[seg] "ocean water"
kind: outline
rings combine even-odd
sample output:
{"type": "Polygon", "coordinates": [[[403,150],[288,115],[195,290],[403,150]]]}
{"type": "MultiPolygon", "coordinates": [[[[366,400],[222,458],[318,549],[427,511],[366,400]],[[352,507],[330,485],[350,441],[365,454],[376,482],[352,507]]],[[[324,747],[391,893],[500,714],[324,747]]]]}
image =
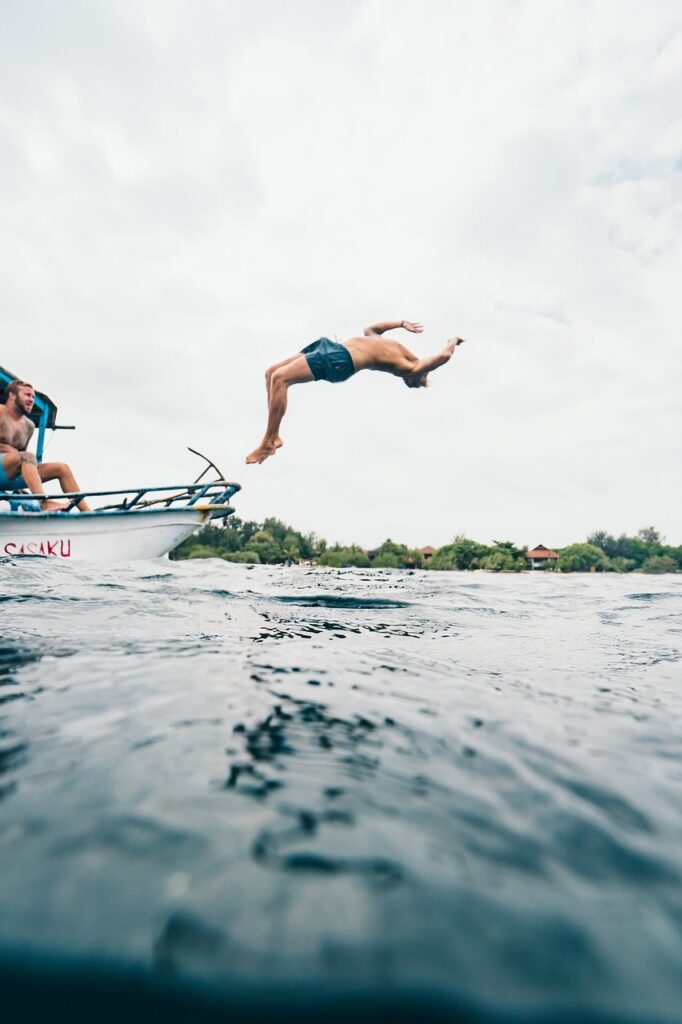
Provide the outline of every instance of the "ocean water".
{"type": "Polygon", "coordinates": [[[163,560],[115,567],[73,566],[29,559],[1,563],[0,716],[0,979],[10,1020],[51,1019],[267,1020],[678,1021],[682,1018],[682,577],[509,575],[253,567],[212,560],[175,563],[163,560]]]}

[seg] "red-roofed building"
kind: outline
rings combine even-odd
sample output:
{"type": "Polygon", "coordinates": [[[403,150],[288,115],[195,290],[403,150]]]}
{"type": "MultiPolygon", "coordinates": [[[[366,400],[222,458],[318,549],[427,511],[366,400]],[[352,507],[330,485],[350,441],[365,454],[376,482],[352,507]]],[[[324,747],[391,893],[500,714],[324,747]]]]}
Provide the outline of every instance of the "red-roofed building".
{"type": "Polygon", "coordinates": [[[528,568],[532,570],[537,569],[543,569],[549,564],[559,559],[558,553],[540,544],[525,553],[525,557],[528,563],[528,568]]]}
{"type": "Polygon", "coordinates": [[[422,555],[425,562],[431,559],[431,558],[437,549],[429,545],[418,549],[422,555]]]}

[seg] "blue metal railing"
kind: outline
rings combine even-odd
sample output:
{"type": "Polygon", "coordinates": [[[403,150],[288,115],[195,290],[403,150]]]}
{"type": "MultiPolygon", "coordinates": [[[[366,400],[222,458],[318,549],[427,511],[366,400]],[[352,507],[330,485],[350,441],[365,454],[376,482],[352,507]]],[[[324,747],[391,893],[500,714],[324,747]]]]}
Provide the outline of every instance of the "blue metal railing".
{"type": "MultiPolygon", "coordinates": [[[[242,489],[238,483],[220,480],[209,483],[198,483],[171,485],[156,487],[128,488],[100,491],[84,491],[44,495],[45,499],[67,503],[69,511],[84,499],[123,496],[121,501],[103,505],[84,515],[96,515],[103,512],[136,513],[157,506],[161,508],[191,508],[201,504],[209,505],[215,516],[228,515],[235,511],[227,505],[231,497],[242,489]],[[146,497],[149,495],[158,495],[158,497],[146,497]]],[[[8,501],[13,512],[21,505],[29,512],[28,506],[39,506],[39,501],[34,495],[15,490],[0,490],[0,501],[8,501]]]]}

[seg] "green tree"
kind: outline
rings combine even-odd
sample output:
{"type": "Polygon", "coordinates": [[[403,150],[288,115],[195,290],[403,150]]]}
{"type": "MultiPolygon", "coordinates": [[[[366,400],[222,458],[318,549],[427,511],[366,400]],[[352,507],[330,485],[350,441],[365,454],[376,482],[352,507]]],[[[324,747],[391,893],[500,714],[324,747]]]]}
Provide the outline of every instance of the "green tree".
{"type": "Polygon", "coordinates": [[[617,538],[603,530],[597,531],[587,537],[587,542],[600,548],[613,563],[612,567],[618,571],[624,571],[616,567],[624,564],[623,560],[633,563],[634,567],[642,566],[648,557],[666,554],[668,550],[663,546],[661,535],[652,525],[639,530],[636,536],[632,537],[622,534],[617,538]]]}
{"type": "Polygon", "coordinates": [[[372,567],[377,568],[399,568],[404,567],[404,561],[398,556],[396,554],[389,551],[385,551],[375,555],[371,562],[372,567]]]}
{"type": "Polygon", "coordinates": [[[283,556],[282,549],[269,530],[263,529],[253,534],[249,541],[249,549],[257,553],[261,563],[273,563],[282,560],[283,556]]]}
{"type": "Polygon", "coordinates": [[[421,566],[423,559],[421,553],[402,544],[387,539],[375,552],[371,560],[372,566],[379,568],[403,568],[421,566]]]}
{"type": "MultiPolygon", "coordinates": [[[[221,555],[226,552],[237,551],[243,547],[244,541],[254,533],[258,524],[252,523],[245,523],[233,515],[221,526],[210,524],[204,527],[177,547],[171,554],[171,559],[180,559],[189,557],[198,547],[209,548],[213,556],[221,555]]],[[[209,557],[205,554],[198,557],[209,557]]]]}
{"type": "Polygon", "coordinates": [[[314,534],[304,535],[279,519],[272,517],[267,517],[262,525],[262,529],[270,534],[280,549],[280,554],[283,559],[297,561],[302,558],[309,559],[315,556],[319,548],[320,543],[314,534]]]}
{"type": "Polygon", "coordinates": [[[609,565],[608,567],[610,571],[621,573],[629,572],[636,568],[636,564],[633,560],[617,556],[609,559],[609,565]]]}
{"type": "Polygon", "coordinates": [[[494,571],[523,571],[526,567],[526,563],[524,558],[520,556],[516,556],[507,545],[496,545],[483,556],[481,560],[481,568],[494,571]]]}
{"type": "Polygon", "coordinates": [[[588,536],[586,542],[601,549],[609,558],[613,558],[618,557],[620,553],[618,549],[618,542],[612,535],[605,531],[599,530],[588,536]]]}
{"type": "Polygon", "coordinates": [[[215,549],[206,545],[195,545],[186,557],[192,559],[218,557],[218,555],[215,549]]]}
{"type": "Polygon", "coordinates": [[[674,558],[666,555],[660,556],[652,556],[646,559],[641,567],[640,572],[653,574],[674,573],[678,571],[677,563],[674,558]]]}
{"type": "Polygon", "coordinates": [[[229,552],[225,553],[221,556],[224,560],[236,563],[241,563],[260,564],[260,558],[257,552],[248,549],[236,552],[229,552]]]}
{"type": "Polygon", "coordinates": [[[663,551],[664,554],[674,559],[679,570],[682,570],[682,545],[677,547],[669,546],[665,547],[663,551]]]}
{"type": "Polygon", "coordinates": [[[625,535],[621,535],[617,540],[615,557],[625,558],[634,562],[635,566],[641,566],[650,553],[648,545],[638,537],[629,537],[625,535]]]}
{"type": "Polygon", "coordinates": [[[428,566],[433,569],[458,570],[463,570],[480,568],[482,560],[489,549],[484,545],[463,537],[458,537],[454,542],[439,549],[432,557],[428,566]]]}
{"type": "Polygon", "coordinates": [[[370,567],[370,561],[365,552],[359,547],[355,545],[348,547],[336,546],[329,548],[321,553],[319,559],[319,564],[327,566],[336,567],[352,566],[355,567],[370,567]]]}
{"type": "Polygon", "coordinates": [[[313,533],[300,535],[299,545],[301,557],[305,559],[311,559],[315,557],[320,550],[322,545],[326,546],[326,542],[322,541],[313,533]]]}
{"type": "Polygon", "coordinates": [[[507,541],[502,542],[494,541],[493,546],[481,559],[481,568],[497,571],[521,571],[527,568],[524,549],[517,547],[513,542],[507,541]]]}
{"type": "Polygon", "coordinates": [[[512,571],[514,564],[514,559],[507,550],[497,548],[492,550],[481,559],[481,568],[491,571],[512,571]]]}
{"type": "Polygon", "coordinates": [[[559,553],[558,568],[563,572],[576,572],[603,571],[607,569],[609,564],[604,552],[594,545],[586,543],[576,543],[565,548],[559,553]]]}
{"type": "Polygon", "coordinates": [[[226,529],[234,531],[238,538],[240,548],[245,548],[252,536],[262,528],[260,524],[254,521],[243,521],[236,517],[231,517],[227,520],[226,529]]]}
{"type": "Polygon", "coordinates": [[[662,540],[660,533],[652,526],[641,528],[638,532],[637,537],[645,543],[645,544],[655,546],[661,546],[662,540]]]}

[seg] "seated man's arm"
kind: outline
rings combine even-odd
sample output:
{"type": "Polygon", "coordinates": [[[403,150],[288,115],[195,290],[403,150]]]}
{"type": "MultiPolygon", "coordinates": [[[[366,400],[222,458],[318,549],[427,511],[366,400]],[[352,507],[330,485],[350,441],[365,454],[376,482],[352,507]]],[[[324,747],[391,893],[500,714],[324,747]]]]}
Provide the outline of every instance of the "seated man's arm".
{"type": "Polygon", "coordinates": [[[37,460],[33,453],[17,449],[12,446],[3,443],[0,447],[0,460],[5,476],[11,480],[22,475],[28,465],[37,466],[37,460]]]}
{"type": "Polygon", "coordinates": [[[26,450],[22,450],[6,444],[0,444],[0,459],[4,459],[5,456],[9,455],[13,456],[17,463],[37,465],[37,459],[35,454],[26,450]]]}
{"type": "Polygon", "coordinates": [[[12,445],[4,443],[0,443],[0,457],[9,454],[16,456],[21,463],[37,464],[37,459],[35,454],[23,448],[17,448],[12,445]]]}
{"type": "Polygon", "coordinates": [[[369,337],[376,336],[380,336],[387,331],[403,328],[413,333],[421,333],[423,330],[422,324],[410,322],[405,320],[393,321],[380,322],[369,326],[364,329],[364,335],[369,337]]]}

